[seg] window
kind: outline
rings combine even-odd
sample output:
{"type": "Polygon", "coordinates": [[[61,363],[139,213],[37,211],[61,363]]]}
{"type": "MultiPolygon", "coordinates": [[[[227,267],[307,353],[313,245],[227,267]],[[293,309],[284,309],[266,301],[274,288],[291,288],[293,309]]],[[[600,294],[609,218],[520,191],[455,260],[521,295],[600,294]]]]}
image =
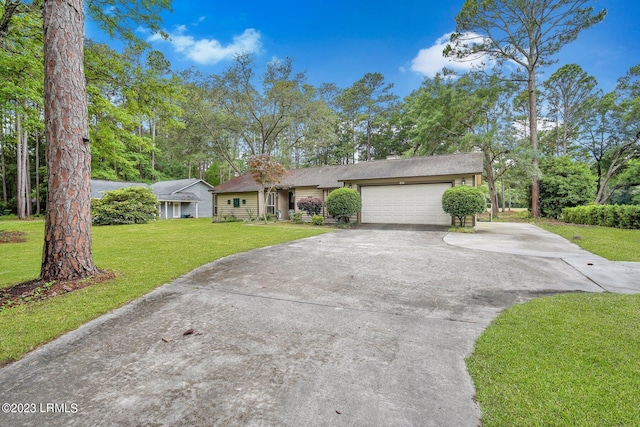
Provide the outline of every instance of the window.
{"type": "Polygon", "coordinates": [[[275,205],[276,195],[274,192],[270,193],[269,194],[267,200],[266,212],[270,214],[275,214],[275,205]]]}

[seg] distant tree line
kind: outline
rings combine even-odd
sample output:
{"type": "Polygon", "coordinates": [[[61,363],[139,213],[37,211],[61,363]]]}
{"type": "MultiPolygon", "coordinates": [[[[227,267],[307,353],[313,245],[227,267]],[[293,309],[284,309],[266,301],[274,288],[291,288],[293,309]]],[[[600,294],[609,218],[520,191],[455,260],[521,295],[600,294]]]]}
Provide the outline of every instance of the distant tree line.
{"type": "MultiPolygon", "coordinates": [[[[530,206],[532,183],[544,183],[545,175],[566,173],[547,159],[566,156],[565,169],[574,170],[575,163],[587,166],[577,168],[593,185],[587,186],[588,200],[599,203],[640,204],[640,150],[636,136],[640,128],[640,65],[631,68],[612,92],[604,93],[593,76],[589,76],[578,64],[565,64],[539,84],[530,80],[551,63],[551,55],[578,36],[578,32],[604,19],[604,14],[581,9],[585,1],[555,0],[568,21],[577,10],[585,10],[570,37],[539,47],[540,58],[521,57],[515,36],[522,33],[522,28],[504,28],[515,31],[513,40],[461,42],[465,30],[480,33],[496,25],[474,0],[468,0],[456,20],[458,31],[447,54],[461,60],[479,52],[500,59],[493,67],[457,75],[447,69],[432,78],[425,78],[420,87],[402,100],[393,94],[393,87],[380,73],[370,72],[345,89],[328,82],[316,87],[308,83],[305,74],[296,70],[293,58],[286,58],[259,64],[254,56],[240,55],[221,74],[207,75],[193,69],[177,72],[163,55],[140,41],[129,43],[121,52],[86,39],[84,60],[88,103],[92,177],[101,179],[150,182],[165,179],[199,177],[215,185],[247,170],[249,156],[267,155],[290,168],[351,163],[385,158],[390,155],[411,156],[477,151],[484,153],[484,182],[494,213],[509,206],[530,206]],[[510,69],[510,54],[522,61],[517,70],[510,69]]],[[[14,1],[1,1],[0,15],[12,14],[11,26],[4,31],[0,22],[0,67],[3,71],[3,83],[0,87],[0,171],[2,178],[0,213],[11,212],[22,218],[42,212],[46,199],[43,81],[42,17],[37,2],[30,6],[14,1]]],[[[538,23],[539,29],[552,36],[556,30],[550,24],[538,23]]],[[[542,7],[549,2],[530,1],[533,6],[542,7]]],[[[503,2],[489,2],[499,11],[503,2]]],[[[90,3],[100,13],[100,2],[90,3]]]]}

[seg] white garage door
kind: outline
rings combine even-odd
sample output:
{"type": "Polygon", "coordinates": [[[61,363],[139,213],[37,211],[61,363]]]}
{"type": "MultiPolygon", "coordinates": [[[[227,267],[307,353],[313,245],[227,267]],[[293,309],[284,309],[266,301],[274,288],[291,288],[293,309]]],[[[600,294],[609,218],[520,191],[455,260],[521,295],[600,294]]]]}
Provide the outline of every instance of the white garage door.
{"type": "Polygon", "coordinates": [[[442,184],[393,185],[389,186],[366,186],[361,188],[362,204],[361,223],[419,224],[451,225],[451,216],[443,211],[441,201],[444,191],[451,187],[450,183],[442,184]]]}

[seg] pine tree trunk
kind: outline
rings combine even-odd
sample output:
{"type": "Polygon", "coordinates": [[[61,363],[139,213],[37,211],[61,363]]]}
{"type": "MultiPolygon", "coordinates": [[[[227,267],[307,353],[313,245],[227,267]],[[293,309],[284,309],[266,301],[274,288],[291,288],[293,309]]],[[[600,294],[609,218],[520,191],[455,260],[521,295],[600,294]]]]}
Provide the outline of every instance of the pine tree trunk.
{"type": "Polygon", "coordinates": [[[16,108],[16,119],[15,128],[17,137],[16,146],[16,201],[17,217],[21,220],[26,219],[26,204],[24,186],[24,170],[23,151],[22,128],[21,114],[16,108]]]}
{"type": "Polygon", "coordinates": [[[8,199],[7,190],[6,175],[5,152],[4,134],[1,142],[0,143],[0,172],[2,176],[2,185],[3,201],[6,206],[8,199]]]}
{"type": "Polygon", "coordinates": [[[23,182],[25,198],[25,216],[28,218],[32,216],[31,188],[30,170],[30,166],[28,148],[28,132],[25,130],[23,133],[23,161],[24,165],[23,172],[23,182]]]}
{"type": "Polygon", "coordinates": [[[493,168],[493,162],[489,151],[485,150],[484,153],[484,166],[487,184],[488,184],[492,216],[497,216],[498,212],[498,202],[496,184],[495,182],[496,180],[493,168]]]}
{"type": "Polygon", "coordinates": [[[83,61],[84,29],[83,0],[44,0],[44,33],[45,91],[44,95],[47,150],[46,156],[48,189],[45,213],[45,233],[41,276],[41,280],[70,280],[91,276],[97,272],[92,259],[90,203],[90,166],[91,160],[88,136],[88,116],[83,61]]]}
{"type": "Polygon", "coordinates": [[[540,217],[539,196],[539,180],[538,173],[539,161],[538,154],[537,117],[537,110],[535,78],[535,70],[531,69],[529,71],[528,87],[529,103],[529,115],[530,119],[529,126],[531,147],[533,151],[533,164],[534,174],[532,179],[531,194],[531,216],[534,218],[540,217]]]}
{"type": "Polygon", "coordinates": [[[41,211],[40,198],[40,181],[39,177],[40,161],[40,136],[39,131],[36,130],[35,137],[35,180],[36,202],[36,215],[39,215],[41,211]]]}

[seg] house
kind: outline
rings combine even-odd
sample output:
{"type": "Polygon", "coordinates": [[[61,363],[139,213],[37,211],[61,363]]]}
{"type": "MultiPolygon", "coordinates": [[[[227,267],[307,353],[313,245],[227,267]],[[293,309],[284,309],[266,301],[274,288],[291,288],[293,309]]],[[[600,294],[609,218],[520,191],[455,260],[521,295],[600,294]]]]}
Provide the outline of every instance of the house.
{"type": "MultiPolygon", "coordinates": [[[[288,210],[298,210],[297,203],[303,197],[317,197],[324,201],[332,190],[345,186],[358,190],[362,198],[362,209],[357,219],[363,223],[452,225],[452,217],[443,211],[441,201],[442,195],[446,189],[459,185],[478,186],[481,182],[483,160],[481,152],[460,154],[406,158],[392,158],[352,164],[290,170],[276,187],[264,206],[264,190],[254,180],[249,172],[213,188],[213,213],[220,216],[231,215],[241,218],[269,213],[278,214],[281,219],[289,219],[288,210]]],[[[326,210],[322,215],[327,216],[326,210]]]]}
{"type": "Polygon", "coordinates": [[[157,182],[151,185],[143,183],[127,182],[120,182],[100,180],[91,180],[91,188],[92,198],[101,198],[106,191],[131,187],[145,187],[151,189],[158,199],[158,204],[159,219],[179,218],[194,217],[192,218],[207,217],[212,217],[212,205],[210,201],[210,192],[213,188],[210,184],[201,179],[187,179],[164,181],[157,182]]]}

